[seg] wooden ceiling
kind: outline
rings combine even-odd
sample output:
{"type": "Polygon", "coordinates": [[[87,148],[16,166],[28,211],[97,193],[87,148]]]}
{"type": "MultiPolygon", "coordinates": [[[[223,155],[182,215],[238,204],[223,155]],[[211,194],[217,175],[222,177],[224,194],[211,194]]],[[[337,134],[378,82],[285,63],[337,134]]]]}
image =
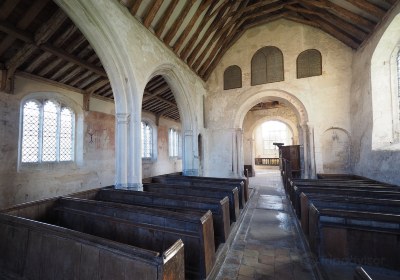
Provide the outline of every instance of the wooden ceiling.
{"type": "Polygon", "coordinates": [[[278,0],[142,0],[119,0],[122,5],[126,6],[132,15],[137,19],[170,49],[196,73],[204,80],[208,79],[211,73],[227,50],[247,29],[282,18],[316,27],[330,34],[353,49],[357,49],[368,36],[394,3],[397,0],[278,0]]]}
{"type": "Polygon", "coordinates": [[[259,103],[254,106],[250,109],[250,111],[265,110],[269,109],[282,108],[286,107],[287,106],[283,103],[278,101],[271,101],[269,102],[265,102],[259,103]]]}
{"type": "MultiPolygon", "coordinates": [[[[0,0],[0,68],[3,72],[2,92],[12,93],[14,89],[14,79],[15,75],[38,81],[84,94],[84,107],[88,111],[90,96],[112,102],[114,98],[109,80],[100,60],[90,44],[77,27],[59,7],[51,0],[0,0]]],[[[152,79],[146,87],[143,100],[143,110],[150,112],[159,117],[171,118],[176,121],[180,121],[176,102],[168,85],[160,75],[152,79]]]]}

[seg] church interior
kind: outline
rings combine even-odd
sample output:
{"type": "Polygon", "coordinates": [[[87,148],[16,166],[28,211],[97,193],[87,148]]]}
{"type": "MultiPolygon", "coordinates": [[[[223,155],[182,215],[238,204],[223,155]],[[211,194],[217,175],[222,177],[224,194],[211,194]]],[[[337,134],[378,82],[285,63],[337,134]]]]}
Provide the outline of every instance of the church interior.
{"type": "Polygon", "coordinates": [[[0,279],[238,279],[322,279],[389,280],[400,279],[400,177],[396,167],[400,160],[400,5],[398,0],[0,0],[0,279]]]}

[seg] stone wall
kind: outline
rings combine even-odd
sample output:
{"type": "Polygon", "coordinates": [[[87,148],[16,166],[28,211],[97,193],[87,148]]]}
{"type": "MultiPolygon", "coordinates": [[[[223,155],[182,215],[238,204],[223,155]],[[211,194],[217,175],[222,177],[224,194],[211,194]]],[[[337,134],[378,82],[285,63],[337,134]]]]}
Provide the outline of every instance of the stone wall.
{"type": "Polygon", "coordinates": [[[233,176],[231,163],[235,154],[232,150],[235,129],[244,127],[238,116],[244,109],[248,110],[256,104],[262,101],[286,101],[295,113],[299,122],[303,120],[308,121],[309,129],[313,144],[308,147],[311,153],[315,152],[316,172],[323,172],[321,140],[324,132],[332,127],[341,128],[351,133],[350,118],[350,93],[352,78],[352,63],[354,51],[336,39],[319,29],[283,19],[250,29],[227,51],[210,77],[207,83],[206,114],[206,123],[208,130],[208,141],[214,145],[209,145],[209,164],[206,171],[213,176],[233,176]],[[284,59],[284,81],[254,86],[250,86],[251,78],[251,60],[256,51],[265,46],[276,46],[282,51],[284,59]],[[322,56],[322,75],[308,78],[297,79],[296,73],[296,59],[301,52],[308,49],[316,49],[320,51],[322,56]],[[243,87],[238,89],[223,90],[223,72],[229,65],[238,65],[242,71],[243,87]]]}
{"type": "Polygon", "coordinates": [[[392,59],[396,54],[400,38],[400,3],[397,3],[379,25],[363,46],[356,52],[353,62],[353,82],[351,92],[351,124],[352,128],[351,143],[351,164],[353,173],[386,182],[400,185],[400,178],[397,167],[400,161],[400,146],[398,137],[399,125],[398,114],[397,81],[396,66],[392,59]]]}
{"type": "Polygon", "coordinates": [[[0,193],[0,207],[2,207],[34,200],[105,186],[113,185],[115,181],[115,117],[111,114],[114,107],[113,103],[97,100],[93,102],[93,108],[99,111],[84,111],[83,138],[83,166],[79,168],[47,171],[27,172],[18,172],[18,166],[20,102],[25,95],[32,92],[55,92],[72,99],[81,106],[83,105],[83,95],[45,84],[30,80],[17,76],[15,86],[15,93],[12,95],[0,93],[0,193]]]}

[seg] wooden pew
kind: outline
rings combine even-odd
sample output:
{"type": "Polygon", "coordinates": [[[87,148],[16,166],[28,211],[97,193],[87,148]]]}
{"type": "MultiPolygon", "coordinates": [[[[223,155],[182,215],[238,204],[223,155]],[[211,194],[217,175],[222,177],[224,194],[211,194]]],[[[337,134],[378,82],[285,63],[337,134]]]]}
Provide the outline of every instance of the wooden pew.
{"type": "Polygon", "coordinates": [[[156,279],[170,280],[175,279],[184,280],[184,246],[181,240],[178,240],[160,252],[146,250],[64,228],[18,217],[4,214],[0,214],[0,269],[17,275],[23,279],[39,280],[44,279],[78,279],[83,280],[96,278],[101,279],[156,279]]]}
{"type": "Polygon", "coordinates": [[[384,213],[366,212],[332,209],[317,207],[310,203],[309,216],[309,244],[311,252],[320,258],[345,259],[349,261],[358,263],[371,260],[370,265],[372,265],[394,270],[400,270],[400,245],[398,241],[398,237],[400,233],[400,215],[384,213]]]}
{"type": "Polygon", "coordinates": [[[398,189],[398,186],[392,184],[382,183],[374,181],[360,180],[319,180],[297,179],[292,179],[291,182],[292,185],[322,185],[326,186],[343,185],[360,185],[373,186],[390,187],[394,189],[398,189]]]}
{"type": "Polygon", "coordinates": [[[208,210],[212,211],[213,219],[215,241],[217,248],[221,243],[225,243],[228,239],[231,228],[230,224],[229,203],[229,199],[226,197],[222,200],[199,197],[174,195],[164,194],[151,192],[116,190],[115,189],[105,188],[99,192],[96,198],[97,200],[122,203],[125,204],[136,205],[148,207],[153,207],[170,211],[195,215],[199,215],[203,216],[208,210]]]}
{"type": "Polygon", "coordinates": [[[229,200],[230,214],[231,221],[235,222],[239,217],[239,211],[238,190],[236,187],[232,189],[230,188],[228,189],[212,187],[196,186],[191,186],[170,184],[150,183],[143,183],[143,190],[147,192],[154,192],[174,195],[178,195],[191,196],[213,198],[222,199],[227,196],[229,200]]]}
{"type": "Polygon", "coordinates": [[[201,179],[202,177],[183,176],[179,176],[178,178],[163,176],[152,177],[152,183],[173,184],[190,186],[199,187],[213,187],[220,188],[229,189],[233,190],[234,188],[238,188],[239,206],[242,210],[246,202],[244,194],[244,185],[242,181],[241,183],[233,182],[217,181],[201,179]]]}
{"type": "Polygon", "coordinates": [[[372,279],[365,271],[362,267],[358,266],[357,266],[354,271],[353,278],[355,280],[372,280],[372,279]]]}
{"type": "Polygon", "coordinates": [[[67,197],[60,199],[60,207],[56,208],[59,213],[58,225],[70,229],[134,246],[139,246],[144,249],[158,251],[168,247],[178,239],[181,239],[185,245],[185,270],[186,278],[193,279],[205,279],[210,272],[215,262],[215,251],[213,225],[211,211],[209,211],[202,217],[195,216],[151,208],[117,203],[71,198],[67,197]]]}
{"type": "Polygon", "coordinates": [[[232,182],[240,184],[243,182],[244,184],[244,194],[245,202],[247,202],[249,198],[249,189],[248,191],[249,182],[248,175],[245,179],[237,178],[228,178],[208,177],[202,177],[188,176],[173,174],[167,174],[164,176],[169,177],[180,178],[178,177],[187,178],[197,178],[201,180],[213,181],[224,182],[232,182]]]}
{"type": "Polygon", "coordinates": [[[380,188],[366,187],[350,187],[352,186],[344,187],[322,187],[294,186],[291,198],[292,205],[295,210],[297,216],[300,220],[301,214],[301,207],[300,196],[302,192],[307,193],[331,194],[346,195],[354,196],[383,198],[396,199],[400,199],[400,192],[390,191],[391,189],[380,188]]]}
{"type": "Polygon", "coordinates": [[[350,196],[329,195],[311,194],[301,193],[301,226],[305,234],[308,235],[309,225],[309,207],[311,203],[318,208],[319,207],[334,209],[345,209],[355,211],[375,212],[379,213],[383,213],[400,214],[400,200],[381,199],[350,196]]]}

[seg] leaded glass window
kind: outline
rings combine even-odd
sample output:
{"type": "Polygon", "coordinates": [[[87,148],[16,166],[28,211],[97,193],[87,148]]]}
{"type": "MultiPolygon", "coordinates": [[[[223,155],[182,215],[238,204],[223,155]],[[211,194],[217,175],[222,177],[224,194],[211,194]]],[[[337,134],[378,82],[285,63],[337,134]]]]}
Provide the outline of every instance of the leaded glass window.
{"type": "Polygon", "coordinates": [[[269,121],[262,124],[262,131],[264,142],[264,150],[278,149],[276,145],[273,145],[273,143],[283,143],[287,144],[287,127],[284,123],[277,121],[269,121]]]}
{"type": "Polygon", "coordinates": [[[400,49],[397,56],[397,72],[398,78],[397,76],[398,80],[398,88],[399,104],[400,107],[400,49]]]}
{"type": "Polygon", "coordinates": [[[40,107],[36,102],[32,101],[28,101],[24,106],[23,113],[23,119],[22,154],[22,162],[30,163],[31,162],[39,162],[39,140],[40,118],[40,107]]]}
{"type": "Polygon", "coordinates": [[[22,146],[21,159],[22,163],[39,163],[44,162],[48,163],[57,162],[64,162],[73,161],[74,147],[74,127],[75,117],[73,112],[68,108],[64,107],[56,101],[48,100],[41,102],[37,100],[30,100],[25,103],[23,110],[22,141],[22,146]]]}
{"type": "Polygon", "coordinates": [[[169,156],[172,157],[177,157],[178,155],[178,133],[175,129],[171,128],[169,132],[169,156]]]}
{"type": "Polygon", "coordinates": [[[141,154],[142,158],[151,158],[152,156],[152,129],[148,123],[142,121],[141,124],[141,136],[142,152],[141,154]]]}
{"type": "Polygon", "coordinates": [[[251,61],[251,85],[253,86],[268,83],[283,81],[284,79],[284,68],[283,55],[281,51],[277,48],[272,46],[262,48],[255,53],[251,61]]]}

